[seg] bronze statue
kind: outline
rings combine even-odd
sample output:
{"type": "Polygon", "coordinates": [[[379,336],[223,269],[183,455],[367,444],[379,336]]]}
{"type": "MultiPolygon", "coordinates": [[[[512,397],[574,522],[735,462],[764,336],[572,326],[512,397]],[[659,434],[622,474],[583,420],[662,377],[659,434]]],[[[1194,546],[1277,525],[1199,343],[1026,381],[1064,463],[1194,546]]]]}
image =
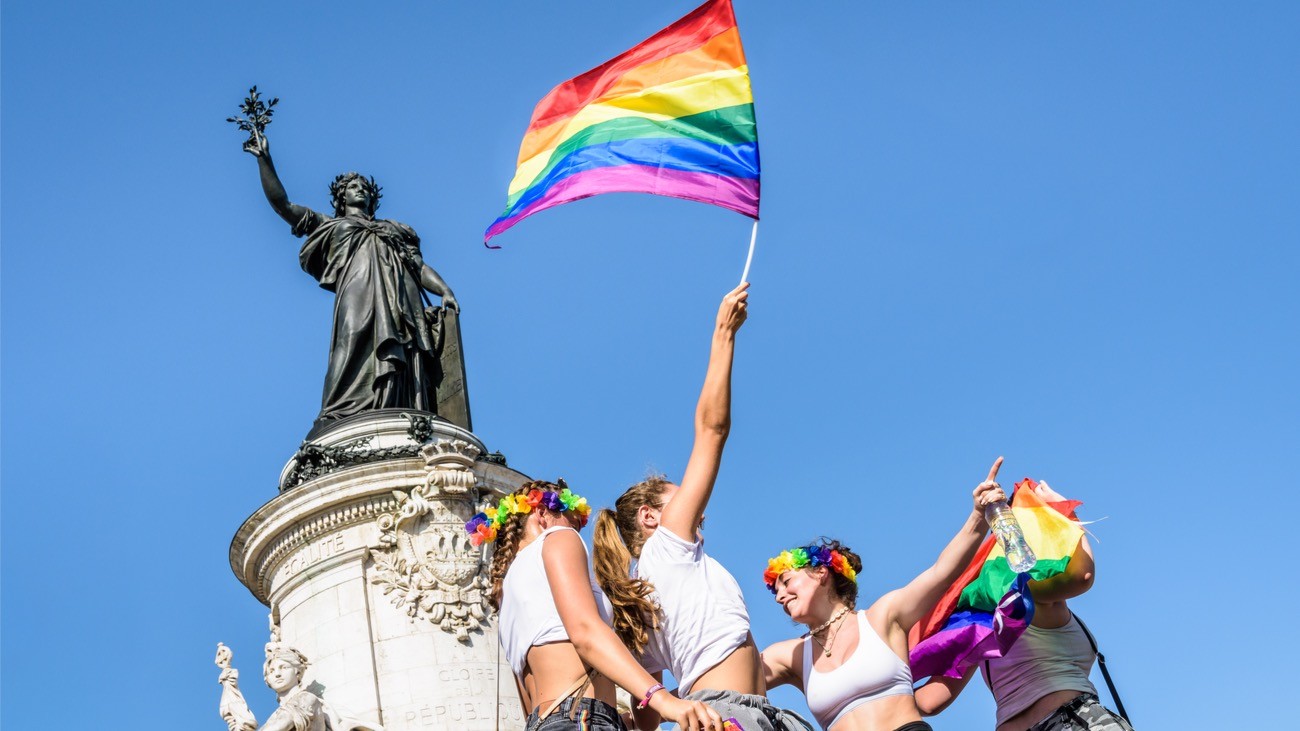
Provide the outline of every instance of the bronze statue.
{"type": "Polygon", "coordinates": [[[293,235],[307,238],[299,253],[302,268],[335,296],[332,342],[317,426],[374,409],[401,408],[432,412],[466,428],[471,428],[459,339],[459,305],[449,285],[422,259],[419,236],[410,227],[395,221],[374,218],[382,190],[373,180],[356,173],[339,174],[330,186],[334,215],[325,215],[290,201],[276,172],[264,131],[277,99],[263,106],[253,87],[243,109],[247,119],[229,119],[251,134],[243,148],[258,159],[262,188],[273,210],[292,227],[293,235]],[[440,307],[427,303],[425,290],[441,297],[440,307]]]}

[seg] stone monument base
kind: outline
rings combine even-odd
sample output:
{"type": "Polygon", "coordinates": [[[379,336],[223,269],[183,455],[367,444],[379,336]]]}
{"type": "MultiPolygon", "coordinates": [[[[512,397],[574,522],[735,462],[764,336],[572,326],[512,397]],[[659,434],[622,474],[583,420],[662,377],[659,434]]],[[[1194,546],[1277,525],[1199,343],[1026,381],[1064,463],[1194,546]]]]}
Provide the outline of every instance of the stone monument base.
{"type": "Polygon", "coordinates": [[[462,526],[472,515],[528,479],[507,466],[499,455],[484,457],[485,447],[473,433],[427,414],[381,411],[341,421],[337,426],[314,434],[282,472],[281,494],[257,510],[239,529],[229,551],[234,574],[269,608],[282,642],[302,652],[312,664],[306,675],[313,690],[342,713],[396,731],[411,729],[491,731],[522,728],[524,719],[509,666],[500,655],[493,614],[487,604],[489,550],[472,546],[462,526]]]}

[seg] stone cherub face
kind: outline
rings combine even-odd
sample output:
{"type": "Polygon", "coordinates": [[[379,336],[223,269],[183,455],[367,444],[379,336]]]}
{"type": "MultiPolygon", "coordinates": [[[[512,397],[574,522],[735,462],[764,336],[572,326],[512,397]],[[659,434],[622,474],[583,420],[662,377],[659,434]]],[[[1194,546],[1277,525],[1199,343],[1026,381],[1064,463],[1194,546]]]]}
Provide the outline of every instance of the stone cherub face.
{"type": "Polygon", "coordinates": [[[305,669],[304,665],[295,658],[283,653],[278,653],[268,658],[264,666],[264,678],[267,685],[280,696],[296,687],[301,683],[305,669]]]}

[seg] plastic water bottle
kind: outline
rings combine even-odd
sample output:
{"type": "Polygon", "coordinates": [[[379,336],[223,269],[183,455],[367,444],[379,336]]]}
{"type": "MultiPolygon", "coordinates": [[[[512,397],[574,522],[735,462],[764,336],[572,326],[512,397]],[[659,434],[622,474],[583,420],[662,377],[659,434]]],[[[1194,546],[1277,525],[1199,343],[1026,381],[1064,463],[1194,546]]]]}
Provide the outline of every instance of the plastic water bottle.
{"type": "Polygon", "coordinates": [[[986,506],[985,517],[1004,552],[1010,568],[1017,573],[1024,573],[1035,567],[1037,558],[1025,539],[1023,532],[1012,510],[1006,501],[1000,501],[986,506]]]}

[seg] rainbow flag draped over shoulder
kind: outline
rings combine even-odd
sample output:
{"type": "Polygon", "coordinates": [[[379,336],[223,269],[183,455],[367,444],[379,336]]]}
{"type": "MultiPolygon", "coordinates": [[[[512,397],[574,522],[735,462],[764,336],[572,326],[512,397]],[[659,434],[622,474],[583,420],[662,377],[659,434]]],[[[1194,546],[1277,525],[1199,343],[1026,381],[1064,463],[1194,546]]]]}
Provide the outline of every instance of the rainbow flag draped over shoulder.
{"type": "Polygon", "coordinates": [[[912,628],[910,635],[910,662],[914,679],[935,676],[961,677],[967,669],[985,659],[1002,657],[1033,619],[1033,602],[1027,586],[1029,580],[1041,580],[1063,573],[1084,533],[1073,513],[1081,503],[1077,501],[1045,503],[1033,490],[1035,483],[1027,478],[1016,485],[1011,505],[1028,543],[1037,557],[1037,564],[1026,574],[1016,575],[1008,565],[1004,553],[992,535],[986,539],[971,562],[927,617],[912,628]]]}
{"type": "Polygon", "coordinates": [[[521,146],[516,173],[509,186],[506,210],[485,232],[485,243],[526,217],[556,205],[608,192],[640,192],[706,202],[758,219],[760,170],[753,100],[747,66],[730,0],[712,0],[623,54],[554,88],[536,107],[521,146]]]}

